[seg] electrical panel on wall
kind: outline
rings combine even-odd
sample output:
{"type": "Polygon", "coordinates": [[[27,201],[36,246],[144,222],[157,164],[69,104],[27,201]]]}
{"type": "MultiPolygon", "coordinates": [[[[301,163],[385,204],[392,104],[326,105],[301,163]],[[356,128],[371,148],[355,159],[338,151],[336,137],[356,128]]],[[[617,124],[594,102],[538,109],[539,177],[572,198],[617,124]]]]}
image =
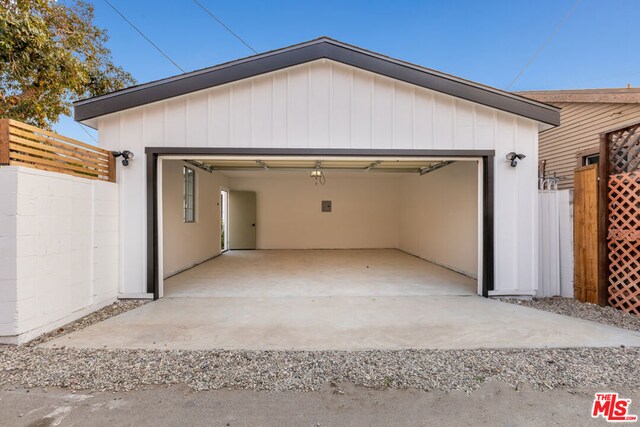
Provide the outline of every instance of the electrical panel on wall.
{"type": "Polygon", "coordinates": [[[321,206],[322,208],[322,212],[332,212],[332,202],[330,201],[322,201],[321,206]]]}

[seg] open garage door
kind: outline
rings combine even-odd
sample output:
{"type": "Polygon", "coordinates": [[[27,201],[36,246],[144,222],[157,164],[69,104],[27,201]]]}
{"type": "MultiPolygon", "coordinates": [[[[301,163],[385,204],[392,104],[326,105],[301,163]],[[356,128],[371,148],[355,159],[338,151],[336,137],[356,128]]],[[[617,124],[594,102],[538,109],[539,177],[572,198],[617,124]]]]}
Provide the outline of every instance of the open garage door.
{"type": "MultiPolygon", "coordinates": [[[[189,283],[201,292],[216,292],[215,283],[232,283],[233,279],[249,273],[248,268],[233,271],[233,264],[257,267],[257,271],[268,272],[268,267],[277,266],[273,282],[283,282],[282,278],[308,273],[307,282],[316,282],[328,292],[350,292],[333,285],[321,284],[328,281],[348,288],[350,279],[357,293],[357,282],[371,280],[371,276],[352,274],[359,268],[374,268],[366,260],[375,258],[379,274],[372,279],[381,285],[396,282],[432,294],[469,293],[486,295],[491,279],[485,270],[492,257],[486,257],[488,213],[485,194],[488,178],[486,156],[461,157],[393,156],[278,156],[262,155],[168,155],[156,158],[156,266],[153,291],[157,297],[172,293],[188,293],[189,283]],[[255,249],[269,252],[244,256],[233,249],[220,257],[222,232],[220,190],[255,193],[255,249]],[[187,167],[195,172],[195,222],[184,222],[185,196],[183,171],[187,167]],[[320,259],[298,251],[313,250],[326,251],[320,259]],[[308,269],[308,263],[317,263],[318,269],[308,269]]],[[[232,206],[227,214],[232,225],[234,216],[246,216],[247,212],[234,212],[232,206]]],[[[261,279],[266,286],[271,279],[263,275],[261,279]]]]}

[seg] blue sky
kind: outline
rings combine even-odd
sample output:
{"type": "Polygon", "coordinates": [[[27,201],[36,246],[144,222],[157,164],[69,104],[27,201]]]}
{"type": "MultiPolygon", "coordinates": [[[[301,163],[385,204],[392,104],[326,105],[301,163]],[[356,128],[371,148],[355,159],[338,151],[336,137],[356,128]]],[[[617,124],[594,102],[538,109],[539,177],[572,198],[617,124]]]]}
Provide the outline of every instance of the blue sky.
{"type": "MultiPolygon", "coordinates": [[[[323,36],[327,36],[387,55],[499,88],[504,90],[575,5],[576,0],[513,0],[381,1],[231,1],[199,0],[259,52],[267,51],[323,36]]],[[[635,22],[640,8],[638,0],[582,0],[550,43],[513,86],[510,90],[555,89],[640,86],[640,56],[637,51],[640,39],[635,22]]],[[[222,28],[191,0],[109,0],[187,72],[250,55],[251,51],[222,28]]],[[[179,70],[150,45],[102,0],[94,0],[96,25],[108,30],[110,39],[108,43],[116,63],[124,67],[141,83],[179,74],[179,70]]],[[[58,132],[89,142],[93,142],[71,118],[63,118],[55,128],[58,132]]]]}

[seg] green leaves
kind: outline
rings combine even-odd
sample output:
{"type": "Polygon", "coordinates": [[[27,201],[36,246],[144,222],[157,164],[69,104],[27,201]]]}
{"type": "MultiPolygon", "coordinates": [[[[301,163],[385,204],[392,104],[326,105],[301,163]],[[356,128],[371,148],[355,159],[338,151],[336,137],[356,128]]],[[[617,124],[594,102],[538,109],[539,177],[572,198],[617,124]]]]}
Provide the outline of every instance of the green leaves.
{"type": "Polygon", "coordinates": [[[99,95],[135,84],[133,77],[122,68],[112,63],[110,50],[104,45],[108,39],[106,31],[93,25],[94,12],[92,5],[83,1],[68,2],[64,5],[52,0],[5,0],[0,3],[0,117],[16,119],[39,127],[50,128],[61,114],[70,114],[72,100],[99,95]]]}

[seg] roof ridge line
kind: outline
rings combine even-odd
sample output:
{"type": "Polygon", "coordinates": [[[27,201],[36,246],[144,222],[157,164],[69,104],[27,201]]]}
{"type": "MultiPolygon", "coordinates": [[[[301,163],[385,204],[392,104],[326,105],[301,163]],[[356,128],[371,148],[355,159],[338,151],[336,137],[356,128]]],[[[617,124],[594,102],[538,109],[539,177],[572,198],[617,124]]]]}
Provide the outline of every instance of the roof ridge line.
{"type": "Polygon", "coordinates": [[[95,97],[74,102],[74,119],[81,121],[218,86],[322,59],[326,59],[435,91],[552,125],[559,125],[559,111],[557,107],[516,94],[461,78],[456,76],[384,55],[323,36],[319,38],[287,47],[246,57],[198,70],[146,83],[95,97]]]}

